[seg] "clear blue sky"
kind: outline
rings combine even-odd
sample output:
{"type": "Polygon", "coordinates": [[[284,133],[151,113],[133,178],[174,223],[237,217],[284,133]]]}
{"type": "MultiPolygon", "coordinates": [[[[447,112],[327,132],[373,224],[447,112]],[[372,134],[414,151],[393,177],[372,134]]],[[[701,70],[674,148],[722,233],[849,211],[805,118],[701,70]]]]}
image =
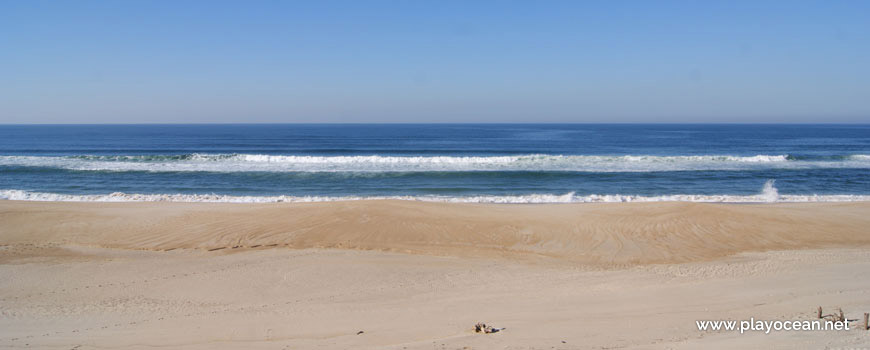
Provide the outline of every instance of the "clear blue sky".
{"type": "Polygon", "coordinates": [[[234,1],[45,1],[0,0],[0,123],[283,122],[870,122],[870,1],[526,1],[234,1]]]}

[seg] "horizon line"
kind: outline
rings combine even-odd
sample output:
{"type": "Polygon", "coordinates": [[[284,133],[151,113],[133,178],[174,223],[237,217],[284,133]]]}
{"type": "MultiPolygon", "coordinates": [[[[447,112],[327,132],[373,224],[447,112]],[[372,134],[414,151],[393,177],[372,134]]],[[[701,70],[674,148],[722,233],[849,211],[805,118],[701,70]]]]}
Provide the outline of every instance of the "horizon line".
{"type": "Polygon", "coordinates": [[[870,125],[870,120],[860,122],[352,122],[348,123],[342,122],[202,122],[180,123],[86,123],[0,123],[0,126],[85,126],[89,125],[120,126],[176,125],[304,125],[870,125]]]}

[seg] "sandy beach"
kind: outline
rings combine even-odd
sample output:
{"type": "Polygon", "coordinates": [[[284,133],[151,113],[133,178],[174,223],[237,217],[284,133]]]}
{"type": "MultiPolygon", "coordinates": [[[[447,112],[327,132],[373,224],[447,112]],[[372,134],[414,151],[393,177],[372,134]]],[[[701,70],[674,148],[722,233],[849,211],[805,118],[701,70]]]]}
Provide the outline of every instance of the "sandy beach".
{"type": "Polygon", "coordinates": [[[811,349],[870,350],[870,67],[870,1],[801,2],[767,1],[553,1],[527,2],[434,1],[0,1],[0,283],[0,349],[69,350],[338,350],[811,349]]]}
{"type": "Polygon", "coordinates": [[[255,349],[560,349],[829,348],[870,346],[870,331],[859,329],[870,304],[870,203],[711,204],[682,202],[527,205],[458,204],[397,201],[245,204],[189,203],[82,203],[0,201],[0,346],[15,348],[84,349],[110,348],[255,349]],[[782,331],[766,332],[698,331],[697,320],[814,320],[819,305],[829,314],[841,307],[852,329],[845,331],[782,331]],[[505,330],[494,334],[475,334],[471,328],[480,321],[505,330]]]}

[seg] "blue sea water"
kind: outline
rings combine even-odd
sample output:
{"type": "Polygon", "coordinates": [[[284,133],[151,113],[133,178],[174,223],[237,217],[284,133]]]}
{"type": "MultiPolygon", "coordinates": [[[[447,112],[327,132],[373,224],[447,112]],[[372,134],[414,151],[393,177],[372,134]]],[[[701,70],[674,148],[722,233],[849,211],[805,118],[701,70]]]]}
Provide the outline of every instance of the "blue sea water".
{"type": "Polygon", "coordinates": [[[868,200],[870,193],[870,125],[519,124],[352,124],[330,125],[306,124],[217,124],[213,125],[0,125],[0,199],[62,200],[290,201],[347,199],[375,197],[476,202],[562,202],[652,200],[741,201],[868,200]]]}

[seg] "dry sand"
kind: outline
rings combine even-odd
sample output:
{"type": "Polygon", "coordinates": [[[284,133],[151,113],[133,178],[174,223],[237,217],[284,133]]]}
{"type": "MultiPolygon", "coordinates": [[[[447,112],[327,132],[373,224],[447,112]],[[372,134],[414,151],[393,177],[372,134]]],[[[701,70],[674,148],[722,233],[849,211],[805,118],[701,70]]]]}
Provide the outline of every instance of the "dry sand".
{"type": "Polygon", "coordinates": [[[870,347],[870,331],[857,330],[865,312],[870,312],[870,203],[747,204],[643,203],[556,205],[483,205],[388,201],[367,201],[293,204],[119,203],[62,203],[1,201],[0,214],[0,346],[17,348],[354,349],[414,349],[791,348],[870,347]],[[698,331],[694,321],[719,319],[810,320],[819,304],[829,312],[841,306],[854,329],[847,331],[748,333],[698,331]],[[479,320],[506,329],[496,334],[473,334],[472,327],[479,320]]]}

